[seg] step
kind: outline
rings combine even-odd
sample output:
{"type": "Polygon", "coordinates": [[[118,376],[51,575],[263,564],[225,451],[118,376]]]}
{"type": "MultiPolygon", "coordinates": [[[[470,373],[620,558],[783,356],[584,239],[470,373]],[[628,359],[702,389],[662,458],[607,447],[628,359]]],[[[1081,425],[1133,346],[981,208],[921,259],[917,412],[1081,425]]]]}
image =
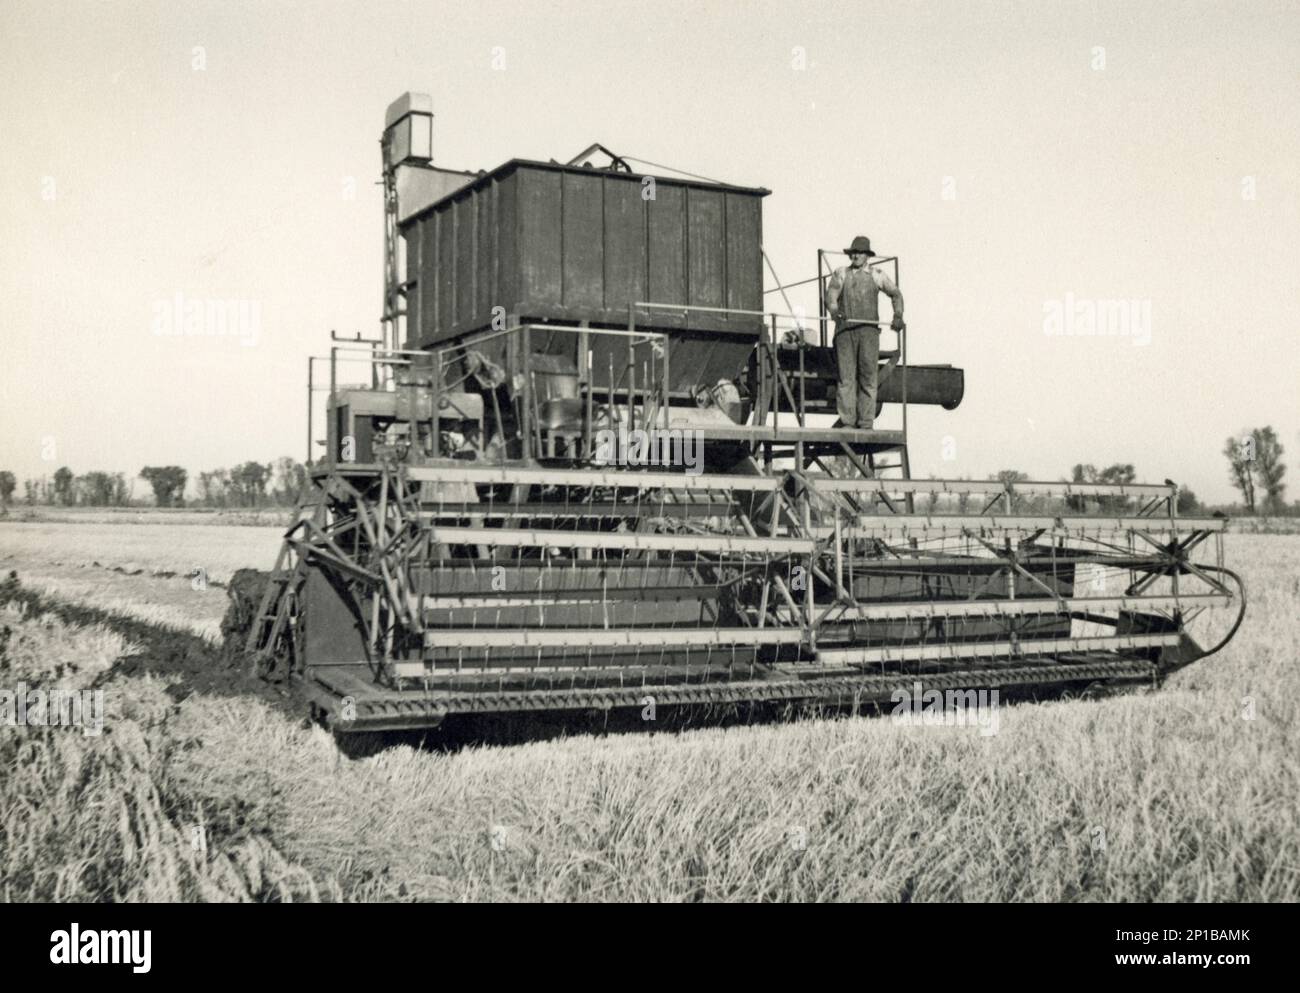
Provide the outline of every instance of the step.
{"type": "Polygon", "coordinates": [[[776,476],[741,475],[625,470],[608,470],[521,469],[510,467],[442,467],[424,466],[404,469],[405,477],[413,482],[484,485],[538,485],[586,489],[595,488],[658,489],[739,491],[770,491],[776,489],[780,481],[776,476]]]}
{"type": "Polygon", "coordinates": [[[811,555],[816,543],[810,539],[782,537],[761,537],[684,533],[589,532],[562,530],[450,527],[435,525],[428,530],[432,541],[455,545],[568,549],[573,548],[631,551],[672,551],[723,554],[733,553],[775,556],[811,555]]]}
{"type": "Polygon", "coordinates": [[[1178,631],[1168,633],[1040,639],[987,642],[962,642],[893,646],[854,646],[817,650],[817,661],[834,664],[869,665],[908,661],[950,661],[987,658],[1016,658],[1030,656],[1054,656],[1067,653],[1084,653],[1102,651],[1132,651],[1177,646],[1183,637],[1178,631]]]}
{"type": "Polygon", "coordinates": [[[767,645],[797,645],[803,641],[803,631],[796,627],[742,627],[738,628],[715,628],[529,629],[446,628],[426,631],[424,638],[426,647],[447,649],[504,648],[528,649],[573,647],[578,650],[590,648],[637,647],[660,648],[686,646],[767,645]]]}
{"type": "Polygon", "coordinates": [[[507,609],[609,604],[631,601],[645,601],[716,600],[724,588],[718,585],[703,584],[690,586],[648,588],[630,584],[624,587],[616,586],[516,593],[503,593],[496,595],[453,593],[411,594],[409,600],[412,610],[489,610],[494,608],[507,609]]]}
{"type": "MultiPolygon", "coordinates": [[[[841,526],[840,532],[843,537],[874,537],[938,533],[952,535],[970,533],[986,536],[1010,532],[1025,534],[1032,533],[1120,536],[1141,532],[1166,535],[1210,531],[1225,532],[1227,520],[1213,518],[1182,520],[1172,520],[1166,517],[1121,517],[1022,515],[934,515],[897,513],[897,514],[856,514],[849,523],[841,526]]],[[[819,539],[834,537],[835,527],[818,524],[811,533],[819,539]]]]}
{"type": "Polygon", "coordinates": [[[886,480],[858,478],[839,478],[818,474],[810,474],[806,478],[818,491],[832,491],[885,492],[890,494],[910,492],[1003,495],[1009,491],[1014,495],[1034,495],[1068,497],[1112,496],[1153,498],[1171,496],[1177,489],[1171,484],[1112,484],[1041,481],[1024,481],[1008,485],[994,480],[985,481],[940,479],[886,480]]]}
{"type": "Polygon", "coordinates": [[[1225,607],[1232,604],[1233,598],[1225,594],[1209,594],[1091,597],[1028,597],[980,600],[911,602],[907,603],[861,603],[847,608],[843,619],[930,619],[973,618],[1015,616],[1038,614],[1098,613],[1109,611],[1145,612],[1153,610],[1173,610],[1203,607],[1225,607]]]}

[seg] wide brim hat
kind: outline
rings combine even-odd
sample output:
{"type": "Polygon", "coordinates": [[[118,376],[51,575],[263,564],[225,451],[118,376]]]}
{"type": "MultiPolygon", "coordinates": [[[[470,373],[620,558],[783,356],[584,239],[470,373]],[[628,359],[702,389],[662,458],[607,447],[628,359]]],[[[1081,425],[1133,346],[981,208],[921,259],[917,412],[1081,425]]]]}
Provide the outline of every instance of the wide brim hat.
{"type": "Polygon", "coordinates": [[[869,238],[865,236],[858,236],[853,239],[852,243],[849,248],[844,249],[845,254],[849,254],[859,252],[863,252],[869,256],[873,256],[877,254],[872,251],[869,238]]]}

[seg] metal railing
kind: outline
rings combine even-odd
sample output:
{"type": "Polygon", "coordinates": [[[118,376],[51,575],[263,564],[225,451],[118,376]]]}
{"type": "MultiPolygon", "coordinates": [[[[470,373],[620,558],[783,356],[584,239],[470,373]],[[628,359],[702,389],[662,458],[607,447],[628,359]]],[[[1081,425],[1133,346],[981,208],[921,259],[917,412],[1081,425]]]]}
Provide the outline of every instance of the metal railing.
{"type": "MultiPolygon", "coordinates": [[[[766,424],[766,414],[771,413],[774,427],[779,427],[780,395],[785,394],[800,427],[806,426],[806,406],[804,353],[807,325],[817,322],[821,347],[827,347],[827,323],[835,320],[824,312],[815,317],[797,312],[760,311],[675,303],[637,301],[629,304],[628,315],[629,329],[636,329],[637,310],[681,313],[684,319],[691,313],[703,313],[762,318],[760,333],[759,394],[754,410],[763,414],[760,423],[766,424]],[[794,322],[794,328],[800,333],[797,401],[775,353],[783,341],[780,324],[782,320],[794,322]]],[[[897,332],[897,349],[879,354],[897,358],[897,365],[901,370],[902,437],[906,446],[908,420],[906,340],[906,324],[897,332]]],[[[872,325],[882,330],[888,326],[881,322],[857,321],[853,324],[872,325]]],[[[880,261],[893,261],[897,272],[897,259],[892,257],[880,261]]],[[[823,252],[819,249],[819,266],[823,252]]]]}
{"type": "MultiPolygon", "coordinates": [[[[381,347],[382,343],[357,338],[355,344],[341,344],[332,346],[328,356],[308,356],[307,394],[307,441],[306,464],[313,465],[313,433],[314,417],[313,398],[316,393],[326,392],[331,400],[339,390],[338,367],[340,353],[364,353],[364,357],[350,358],[343,361],[362,362],[368,364],[371,370],[371,390],[386,390],[394,384],[388,375],[381,376],[380,371],[397,366],[409,366],[413,364],[412,359],[391,357],[396,356],[424,357],[429,353],[418,350],[392,349],[381,347]],[[315,381],[315,363],[329,361],[329,386],[316,386],[315,381]]],[[[332,453],[326,453],[332,462],[332,453]]],[[[334,337],[335,341],[348,341],[334,337]]]]}
{"type": "MultiPolygon", "coordinates": [[[[533,334],[574,334],[579,395],[585,397],[582,437],[582,454],[590,456],[595,397],[601,390],[590,344],[592,336],[624,338],[627,342],[627,360],[616,364],[611,352],[604,403],[611,423],[648,427],[662,418],[663,429],[670,429],[670,371],[671,333],[637,328],[638,312],[676,313],[687,319],[692,314],[722,315],[726,318],[758,318],[757,394],[753,405],[753,424],[779,429],[783,403],[801,429],[807,426],[806,366],[805,357],[811,326],[818,326],[817,340],[826,348],[828,315],[756,310],[649,301],[633,301],[628,304],[627,328],[596,328],[579,325],[529,323],[485,331],[430,350],[386,348],[382,342],[342,339],[329,350],[329,387],[315,385],[315,363],[326,359],[323,355],[308,358],[307,459],[313,462],[314,395],[327,389],[331,398],[339,391],[338,366],[341,354],[358,353],[351,360],[370,364],[372,388],[391,392],[396,384],[390,372],[397,367],[412,367],[417,359],[428,361],[436,411],[439,393],[452,388],[441,380],[451,352],[463,356],[494,340],[517,336],[520,368],[513,371],[520,436],[542,449],[536,370],[532,362],[533,334]],[[780,353],[787,331],[798,331],[797,383],[792,384],[781,363],[780,353]],[[637,349],[648,345],[653,350],[641,385],[637,384],[637,349]],[[615,410],[615,397],[626,397],[626,413],[615,410]]],[[[902,444],[906,447],[908,420],[906,328],[897,331],[897,349],[881,351],[880,356],[898,360],[885,368],[901,367],[902,444]]],[[[882,322],[856,322],[884,329],[882,322]]],[[[875,264],[898,260],[889,257],[875,264]]],[[[463,373],[457,383],[469,377],[463,373]]]]}
{"type": "MultiPolygon", "coordinates": [[[[575,363],[579,396],[584,399],[580,447],[584,458],[590,458],[593,451],[593,426],[595,422],[595,395],[601,391],[591,345],[593,337],[618,338],[626,340],[626,362],[615,363],[612,348],[609,355],[608,376],[604,389],[604,411],[608,425],[625,425],[629,431],[641,427],[651,427],[662,414],[664,430],[670,426],[668,391],[670,364],[668,334],[615,328],[597,328],[575,325],[529,323],[481,333],[431,351],[435,389],[443,389],[442,374],[449,353],[458,352],[465,356],[497,338],[519,337],[520,368],[515,373],[523,378],[516,386],[516,415],[521,437],[536,445],[537,455],[542,455],[543,443],[536,371],[533,367],[533,334],[546,334],[548,346],[553,335],[575,335],[575,363]],[[638,363],[637,349],[648,345],[651,353],[648,362],[638,363]],[[626,398],[625,408],[620,413],[615,400],[620,394],[626,398]],[[639,365],[646,370],[638,386],[637,371],[639,365]],[[652,381],[651,372],[655,371],[659,382],[652,381]]],[[[502,417],[499,408],[495,408],[499,425],[502,417]]],[[[493,393],[493,405],[499,402],[493,393]]]]}

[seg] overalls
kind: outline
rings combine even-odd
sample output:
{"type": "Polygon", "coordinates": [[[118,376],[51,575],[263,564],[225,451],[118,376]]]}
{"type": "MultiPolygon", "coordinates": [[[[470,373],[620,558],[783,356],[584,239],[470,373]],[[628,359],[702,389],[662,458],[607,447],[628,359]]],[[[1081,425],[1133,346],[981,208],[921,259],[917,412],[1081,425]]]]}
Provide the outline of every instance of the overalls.
{"type": "Polygon", "coordinates": [[[843,427],[872,429],[877,406],[877,384],[880,330],[875,324],[853,324],[857,321],[879,322],[878,297],[881,291],[869,266],[845,268],[839,297],[839,319],[833,341],[837,359],[839,381],[837,393],[838,412],[843,427]]]}

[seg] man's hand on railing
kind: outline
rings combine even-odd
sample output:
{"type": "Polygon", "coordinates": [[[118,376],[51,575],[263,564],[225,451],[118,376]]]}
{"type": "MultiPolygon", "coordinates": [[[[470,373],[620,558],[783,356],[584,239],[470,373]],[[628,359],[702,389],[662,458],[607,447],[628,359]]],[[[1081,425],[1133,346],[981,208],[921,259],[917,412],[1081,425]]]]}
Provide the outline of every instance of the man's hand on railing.
{"type": "Polygon", "coordinates": [[[891,323],[892,330],[897,331],[901,331],[905,329],[905,324],[902,315],[895,315],[891,323]]]}

